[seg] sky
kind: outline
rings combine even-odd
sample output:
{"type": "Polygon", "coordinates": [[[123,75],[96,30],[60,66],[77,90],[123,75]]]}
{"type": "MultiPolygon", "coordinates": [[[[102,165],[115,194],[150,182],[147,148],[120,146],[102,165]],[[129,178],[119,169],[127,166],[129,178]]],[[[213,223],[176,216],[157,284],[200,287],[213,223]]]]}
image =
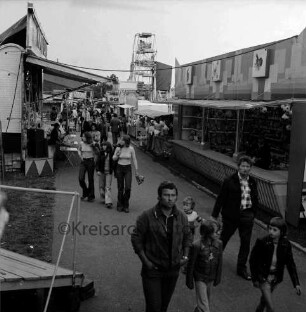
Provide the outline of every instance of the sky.
{"type": "MultiPolygon", "coordinates": [[[[49,44],[47,58],[53,60],[68,64],[92,68],[112,70],[120,70],[111,72],[95,71],[96,75],[107,76],[114,73],[122,80],[128,79],[128,74],[119,71],[129,69],[132,58],[133,43],[135,34],[145,32],[153,33],[156,37],[157,61],[174,66],[176,58],[181,65],[229,52],[298,35],[302,32],[306,25],[306,0],[150,0],[33,0],[34,8],[49,44]]],[[[0,0],[0,34],[27,13],[27,1],[20,0],[0,0]]]]}

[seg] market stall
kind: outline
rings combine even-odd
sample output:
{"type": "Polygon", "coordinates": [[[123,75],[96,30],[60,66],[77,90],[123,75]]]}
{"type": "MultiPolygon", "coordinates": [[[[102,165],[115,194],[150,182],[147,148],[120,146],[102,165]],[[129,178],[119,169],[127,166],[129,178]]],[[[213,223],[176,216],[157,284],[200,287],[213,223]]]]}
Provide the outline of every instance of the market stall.
{"type": "MultiPolygon", "coordinates": [[[[44,80],[44,75],[54,76],[71,91],[76,91],[90,85],[109,80],[110,79],[76,69],[72,67],[56,62],[47,59],[47,47],[48,43],[33,9],[33,5],[29,3],[26,15],[0,35],[0,62],[1,66],[0,77],[0,85],[6,86],[6,92],[0,92],[0,112],[3,130],[3,146],[5,158],[5,170],[25,170],[25,174],[38,175],[53,174],[53,159],[48,158],[48,154],[45,112],[43,108],[43,103],[48,97],[43,98],[44,80]]],[[[56,95],[63,96],[68,94],[66,89],[56,95]]]]}
{"type": "Polygon", "coordinates": [[[237,169],[236,159],[243,153],[252,156],[255,164],[251,173],[258,183],[260,208],[276,215],[283,215],[290,224],[298,225],[302,199],[302,191],[305,185],[304,181],[306,146],[302,135],[305,131],[306,107],[306,81],[305,66],[300,55],[304,55],[306,51],[303,43],[306,37],[305,29],[300,35],[294,37],[236,51],[181,66],[177,62],[175,74],[175,89],[176,99],[168,99],[166,103],[172,103],[174,112],[174,134],[173,149],[175,157],[187,166],[196,170],[221,185],[223,179],[237,169]]]}

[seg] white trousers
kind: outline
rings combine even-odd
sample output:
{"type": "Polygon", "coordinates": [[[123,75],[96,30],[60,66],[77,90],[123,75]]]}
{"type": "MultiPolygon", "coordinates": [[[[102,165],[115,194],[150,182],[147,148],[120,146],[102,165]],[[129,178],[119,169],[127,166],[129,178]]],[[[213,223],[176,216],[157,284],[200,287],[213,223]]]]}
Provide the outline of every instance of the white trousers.
{"type": "Polygon", "coordinates": [[[195,312],[210,312],[209,302],[210,300],[210,294],[212,283],[213,282],[206,283],[202,281],[195,281],[195,285],[196,297],[197,307],[195,308],[195,312]]]}
{"type": "Polygon", "coordinates": [[[106,173],[102,173],[102,171],[99,177],[99,184],[100,196],[102,200],[105,200],[105,204],[112,204],[111,186],[112,182],[112,174],[106,173]]]}

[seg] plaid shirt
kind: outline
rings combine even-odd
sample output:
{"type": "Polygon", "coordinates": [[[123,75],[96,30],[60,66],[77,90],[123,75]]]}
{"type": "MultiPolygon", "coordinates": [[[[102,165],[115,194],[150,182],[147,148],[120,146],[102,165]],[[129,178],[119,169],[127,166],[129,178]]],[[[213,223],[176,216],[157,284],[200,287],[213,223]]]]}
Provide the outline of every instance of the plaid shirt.
{"type": "Polygon", "coordinates": [[[249,183],[248,184],[249,177],[248,177],[245,179],[243,179],[239,173],[238,173],[241,189],[241,204],[240,209],[243,210],[248,209],[252,207],[252,203],[251,199],[249,183]]]}

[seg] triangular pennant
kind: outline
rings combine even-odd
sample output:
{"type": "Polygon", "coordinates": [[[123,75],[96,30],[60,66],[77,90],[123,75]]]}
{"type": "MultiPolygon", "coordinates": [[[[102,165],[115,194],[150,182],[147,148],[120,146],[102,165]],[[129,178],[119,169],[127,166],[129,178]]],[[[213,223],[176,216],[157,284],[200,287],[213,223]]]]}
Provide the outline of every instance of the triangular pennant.
{"type": "Polygon", "coordinates": [[[26,172],[26,176],[38,176],[38,173],[36,165],[34,161],[32,161],[30,167],[29,165],[29,169],[26,172]]]}
{"type": "Polygon", "coordinates": [[[54,159],[52,158],[48,158],[47,161],[50,167],[52,172],[54,171],[54,159]]]}
{"type": "Polygon", "coordinates": [[[48,161],[45,161],[44,164],[43,168],[40,175],[42,176],[46,176],[54,174],[53,173],[53,172],[48,161]]]}
{"type": "Polygon", "coordinates": [[[45,159],[38,159],[40,160],[35,160],[35,162],[37,169],[39,175],[41,175],[42,170],[44,165],[46,161],[45,159]]]}

